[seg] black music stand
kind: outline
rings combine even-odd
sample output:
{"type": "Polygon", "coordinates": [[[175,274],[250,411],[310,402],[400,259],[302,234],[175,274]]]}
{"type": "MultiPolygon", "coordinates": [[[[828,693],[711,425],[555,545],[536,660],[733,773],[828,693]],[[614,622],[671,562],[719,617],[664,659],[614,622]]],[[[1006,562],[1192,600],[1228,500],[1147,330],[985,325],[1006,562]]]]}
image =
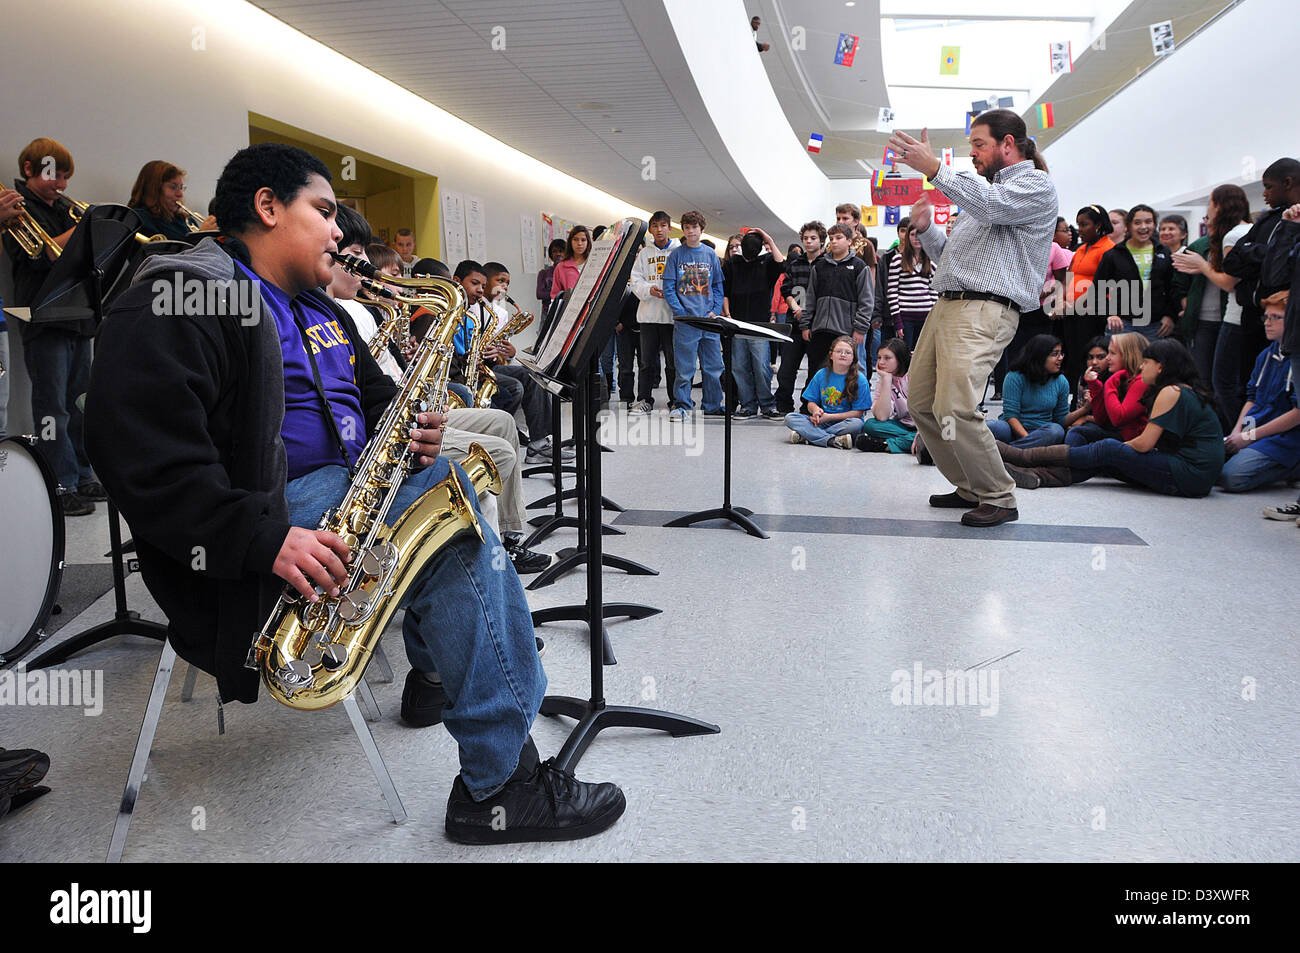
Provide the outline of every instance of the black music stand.
{"type": "MultiPolygon", "coordinates": [[[[625,220],[618,229],[623,241],[592,291],[580,324],[572,323],[568,346],[552,365],[553,371],[526,363],[542,385],[556,392],[567,384],[575,394],[575,440],[579,477],[584,484],[578,500],[584,531],[586,552],[580,561],[587,566],[587,603],[564,617],[580,619],[588,623],[591,666],[591,693],[588,699],[566,696],[546,696],[540,710],[543,715],[572,717],[579,720],[555,759],[560,767],[571,772],[600,731],[612,727],[636,727],[666,731],[675,737],[720,732],[719,726],[681,715],[649,709],[607,705],[603,693],[603,666],[609,657],[603,620],[614,613],[626,615],[627,604],[604,604],[602,566],[608,564],[602,549],[601,516],[601,455],[598,437],[599,353],[614,330],[621,308],[621,293],[631,272],[633,250],[647,227],[643,222],[625,220]],[[598,641],[595,636],[598,624],[603,637],[598,641]]],[[[639,618],[660,611],[649,607],[635,607],[639,618]]]]}
{"type": "Polygon", "coordinates": [[[724,497],[722,506],[686,515],[665,523],[665,527],[683,527],[706,521],[723,519],[731,521],[752,536],[762,539],[770,538],[752,519],[753,512],[745,507],[732,506],[731,497],[732,420],[734,409],[732,368],[733,364],[732,343],[735,337],[753,337],[790,343],[790,337],[760,326],[727,318],[701,318],[679,317],[674,320],[705,330],[721,334],[724,363],[724,497]]]}
{"type": "MultiPolygon", "coordinates": [[[[135,213],[119,205],[99,205],[88,209],[38,293],[38,303],[32,309],[32,322],[64,320],[74,317],[93,317],[97,326],[103,319],[105,289],[123,283],[123,273],[137,260],[135,235],[140,223],[135,213]]],[[[139,613],[127,608],[125,581],[127,563],[122,542],[118,510],[110,499],[107,503],[116,612],[113,619],[90,628],[35,658],[27,668],[38,669],[65,662],[74,654],[110,638],[123,635],[135,635],[166,641],[167,626],[141,619],[139,613]]],[[[183,243],[158,243],[156,251],[180,250],[188,246],[183,243]]],[[[137,560],[131,560],[131,572],[137,568],[137,560]]]]}

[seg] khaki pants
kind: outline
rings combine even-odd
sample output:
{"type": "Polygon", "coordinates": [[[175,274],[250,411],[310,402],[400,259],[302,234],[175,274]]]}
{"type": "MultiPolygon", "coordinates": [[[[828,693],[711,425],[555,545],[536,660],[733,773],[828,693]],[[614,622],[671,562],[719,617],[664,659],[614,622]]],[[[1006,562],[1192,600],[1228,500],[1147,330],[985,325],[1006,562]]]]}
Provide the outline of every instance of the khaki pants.
{"type": "Polygon", "coordinates": [[[993,367],[1014,336],[1019,322],[1019,312],[992,301],[939,299],[926,320],[909,369],[909,407],[926,449],[931,453],[938,469],[964,496],[976,502],[1015,508],[1014,483],[1001,459],[984,415],[977,409],[993,367]]]}
{"type": "Polygon", "coordinates": [[[502,492],[497,502],[500,533],[519,533],[523,531],[525,512],[520,467],[521,460],[517,426],[512,416],[502,410],[466,408],[451,410],[448,414],[448,423],[443,435],[442,451],[452,462],[462,462],[468,454],[471,443],[479,443],[489,453],[499,472],[502,483],[502,492]]]}

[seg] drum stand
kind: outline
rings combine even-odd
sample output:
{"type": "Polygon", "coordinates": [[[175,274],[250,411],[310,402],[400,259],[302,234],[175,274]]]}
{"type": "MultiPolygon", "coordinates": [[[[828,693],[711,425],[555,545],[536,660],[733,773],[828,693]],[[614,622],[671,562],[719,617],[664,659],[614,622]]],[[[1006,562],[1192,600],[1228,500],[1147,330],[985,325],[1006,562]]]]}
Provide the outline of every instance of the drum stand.
{"type": "MultiPolygon", "coordinates": [[[[127,608],[125,583],[128,561],[123,554],[119,516],[113,501],[107,503],[116,609],[114,619],[92,627],[35,658],[27,667],[31,669],[39,669],[67,661],[72,655],[115,636],[134,635],[165,641],[168,626],[142,619],[138,613],[127,608]]],[[[138,559],[130,559],[129,564],[130,571],[138,570],[138,559]]]]}

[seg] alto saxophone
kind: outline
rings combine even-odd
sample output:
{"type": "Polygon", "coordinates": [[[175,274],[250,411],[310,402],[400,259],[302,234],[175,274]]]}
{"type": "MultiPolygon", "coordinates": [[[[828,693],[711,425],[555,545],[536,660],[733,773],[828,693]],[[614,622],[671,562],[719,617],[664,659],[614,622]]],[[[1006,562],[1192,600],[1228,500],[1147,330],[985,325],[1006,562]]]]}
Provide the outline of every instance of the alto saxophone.
{"type": "MultiPolygon", "coordinates": [[[[479,352],[509,338],[527,328],[535,319],[534,314],[521,310],[509,295],[504,295],[504,299],[516,312],[500,329],[490,328],[484,333],[479,348],[479,352]]],[[[495,373],[484,364],[484,379],[476,385],[468,384],[474,392],[476,407],[485,408],[490,406],[493,398],[498,389],[498,385],[495,373]]]]}
{"type": "MultiPolygon", "coordinates": [[[[483,535],[471,498],[454,473],[425,492],[389,527],[385,521],[404,476],[415,466],[409,435],[419,412],[444,412],[455,337],[466,305],[461,287],[446,279],[429,278],[420,298],[436,315],[357,466],[355,477],[341,503],[324,513],[317,528],[337,533],[352,551],[347,578],[337,599],[319,591],[319,601],[310,602],[288,585],[250,649],[247,666],[260,670],[267,689],[276,700],[298,710],[321,710],[347,698],[359,682],[386,625],[422,569],[435,554],[467,532],[483,535]]],[[[473,443],[463,466],[476,492],[500,493],[501,482],[495,466],[483,447],[473,443]]],[[[349,260],[340,256],[339,262],[349,268],[349,260]]]]}

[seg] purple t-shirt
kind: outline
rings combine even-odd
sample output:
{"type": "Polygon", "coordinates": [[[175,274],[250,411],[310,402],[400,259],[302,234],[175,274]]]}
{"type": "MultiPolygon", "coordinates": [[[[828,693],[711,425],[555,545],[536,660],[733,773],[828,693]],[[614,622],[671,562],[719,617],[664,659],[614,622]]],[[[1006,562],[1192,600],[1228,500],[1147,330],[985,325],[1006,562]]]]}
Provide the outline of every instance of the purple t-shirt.
{"type": "Polygon", "coordinates": [[[302,295],[291,301],[283,291],[237,262],[248,276],[259,283],[263,303],[275,319],[283,353],[285,404],[282,435],[287,457],[289,481],[327,465],[354,464],[364,449],[367,430],[355,373],[355,355],[346,332],[333,313],[302,295]],[[350,460],[341,460],[337,442],[322,411],[300,326],[311,343],[321,381],[350,460]]]}

